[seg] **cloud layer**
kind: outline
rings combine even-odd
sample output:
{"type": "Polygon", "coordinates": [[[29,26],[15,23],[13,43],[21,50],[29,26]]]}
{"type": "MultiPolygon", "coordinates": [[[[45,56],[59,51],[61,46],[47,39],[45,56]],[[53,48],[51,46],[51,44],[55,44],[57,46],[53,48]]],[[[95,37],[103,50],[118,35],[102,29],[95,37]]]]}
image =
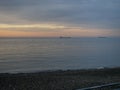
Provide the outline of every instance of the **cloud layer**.
{"type": "MultiPolygon", "coordinates": [[[[89,28],[94,29],[99,29],[103,30],[108,29],[106,30],[111,30],[119,32],[120,28],[120,0],[0,0],[0,24],[10,24],[10,25],[14,24],[19,25],[23,24],[27,25],[32,24],[55,24],[59,26],[64,26],[68,28],[71,27],[89,28]]],[[[70,29],[66,29],[68,30],[70,29]]]]}

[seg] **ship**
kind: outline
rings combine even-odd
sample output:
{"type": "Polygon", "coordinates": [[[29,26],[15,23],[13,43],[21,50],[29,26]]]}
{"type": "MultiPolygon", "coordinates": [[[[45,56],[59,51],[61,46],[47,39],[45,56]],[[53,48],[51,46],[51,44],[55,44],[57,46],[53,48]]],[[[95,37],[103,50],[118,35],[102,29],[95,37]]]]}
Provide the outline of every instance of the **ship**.
{"type": "Polygon", "coordinates": [[[67,37],[61,36],[58,38],[63,39],[65,39],[63,38],[68,39],[72,37],[67,37]]]}

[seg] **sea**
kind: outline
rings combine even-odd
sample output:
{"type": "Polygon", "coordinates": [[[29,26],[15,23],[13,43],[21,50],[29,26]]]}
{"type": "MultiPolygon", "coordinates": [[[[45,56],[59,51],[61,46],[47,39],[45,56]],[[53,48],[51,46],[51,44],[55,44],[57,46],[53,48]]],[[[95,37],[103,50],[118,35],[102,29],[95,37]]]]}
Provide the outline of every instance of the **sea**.
{"type": "Polygon", "coordinates": [[[23,73],[28,72],[26,73],[33,72],[57,70],[65,70],[84,69],[98,69],[105,68],[120,67],[120,38],[114,38],[110,37],[106,38],[100,37],[96,37],[92,38],[0,38],[0,73],[23,73]]]}

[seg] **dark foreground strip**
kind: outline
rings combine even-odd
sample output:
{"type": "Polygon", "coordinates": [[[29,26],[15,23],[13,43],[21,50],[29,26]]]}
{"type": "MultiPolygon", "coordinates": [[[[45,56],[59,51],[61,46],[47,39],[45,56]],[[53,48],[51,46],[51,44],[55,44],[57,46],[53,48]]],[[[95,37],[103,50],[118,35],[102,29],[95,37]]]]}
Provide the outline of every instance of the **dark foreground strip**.
{"type": "MultiPolygon", "coordinates": [[[[112,83],[103,85],[90,87],[86,88],[78,89],[75,90],[100,90],[98,89],[103,90],[101,89],[108,90],[110,89],[105,89],[106,88],[116,88],[116,87],[120,88],[120,82],[116,83],[112,83]]],[[[120,90],[119,88],[118,90],[120,90]]],[[[114,89],[114,90],[115,90],[116,89],[114,89]]]]}

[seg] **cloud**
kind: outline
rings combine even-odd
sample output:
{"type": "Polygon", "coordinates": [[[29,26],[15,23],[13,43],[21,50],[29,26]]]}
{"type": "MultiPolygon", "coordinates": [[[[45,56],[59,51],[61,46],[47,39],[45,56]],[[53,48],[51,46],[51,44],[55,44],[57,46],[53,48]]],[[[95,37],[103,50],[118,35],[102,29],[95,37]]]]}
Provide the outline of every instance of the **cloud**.
{"type": "Polygon", "coordinates": [[[34,24],[30,25],[10,25],[4,24],[0,24],[0,28],[3,28],[1,29],[6,28],[41,28],[45,29],[43,28],[52,29],[64,29],[66,27],[62,26],[52,25],[42,24],[38,24],[32,25],[34,24]]]}
{"type": "Polygon", "coordinates": [[[2,17],[0,17],[0,23],[3,24],[24,24],[22,23],[27,24],[31,23],[36,24],[43,23],[50,24],[67,25],[69,28],[69,26],[78,27],[98,28],[117,30],[120,30],[120,0],[0,0],[0,13],[2,17]],[[5,16],[8,16],[8,18],[13,18],[12,20],[10,19],[5,20],[1,19],[5,16]]]}

